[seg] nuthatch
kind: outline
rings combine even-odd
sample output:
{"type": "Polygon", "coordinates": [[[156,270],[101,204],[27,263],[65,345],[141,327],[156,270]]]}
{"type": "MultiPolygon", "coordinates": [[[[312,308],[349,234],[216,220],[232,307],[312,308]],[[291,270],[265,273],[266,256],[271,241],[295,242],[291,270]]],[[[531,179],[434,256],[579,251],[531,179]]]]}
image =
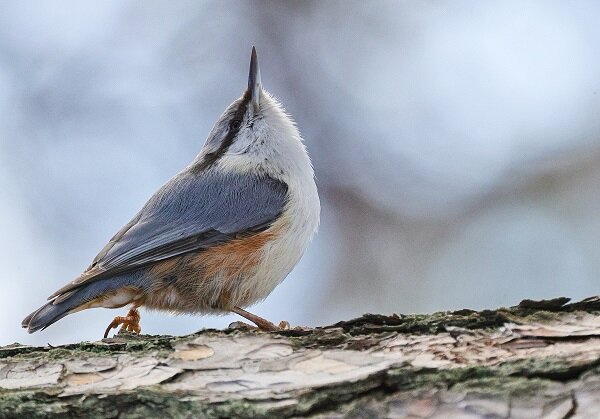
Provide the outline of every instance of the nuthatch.
{"type": "Polygon", "coordinates": [[[267,297],[299,261],[318,226],[320,206],[312,165],[296,125],[277,100],[262,88],[256,51],[253,47],[247,91],[227,108],[216,123],[196,159],[158,190],[129,223],[114,236],[82,274],[49,297],[49,302],[25,318],[21,325],[31,333],[45,328],[67,315],[89,308],[119,308],[130,304],[131,309],[126,317],[116,317],[104,333],[121,324],[124,329],[140,333],[138,307],[180,313],[223,314],[234,312],[253,322],[261,329],[276,330],[278,326],[243,309],[267,297]]]}

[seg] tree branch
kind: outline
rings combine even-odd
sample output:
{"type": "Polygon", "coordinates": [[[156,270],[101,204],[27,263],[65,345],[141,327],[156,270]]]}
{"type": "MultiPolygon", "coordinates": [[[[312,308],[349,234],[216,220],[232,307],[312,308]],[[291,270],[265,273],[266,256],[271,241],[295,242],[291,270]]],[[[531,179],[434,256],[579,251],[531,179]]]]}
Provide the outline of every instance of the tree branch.
{"type": "Polygon", "coordinates": [[[568,418],[576,415],[596,416],[600,392],[600,298],[594,297],[570,305],[567,298],[543,301],[526,300],[516,307],[478,312],[467,310],[420,315],[371,315],[321,328],[305,328],[269,333],[250,330],[206,330],[182,337],[121,334],[98,342],[87,342],[56,347],[5,346],[0,348],[0,417],[274,417],[435,417],[468,416],[568,418]]]}

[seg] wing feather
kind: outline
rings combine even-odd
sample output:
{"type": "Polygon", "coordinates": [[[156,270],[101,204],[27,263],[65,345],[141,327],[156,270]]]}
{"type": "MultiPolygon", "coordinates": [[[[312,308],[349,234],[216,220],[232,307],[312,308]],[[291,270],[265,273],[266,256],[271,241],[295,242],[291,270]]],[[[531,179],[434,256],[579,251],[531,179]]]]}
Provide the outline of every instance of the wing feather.
{"type": "Polygon", "coordinates": [[[174,177],[155,193],[134,218],[118,232],[100,252],[82,275],[49,297],[51,299],[93,280],[108,277],[122,272],[140,268],[158,261],[190,252],[202,250],[228,241],[242,234],[253,234],[267,229],[283,211],[287,200],[287,184],[267,176],[240,174],[224,174],[212,169],[201,173],[185,171],[174,177]]]}

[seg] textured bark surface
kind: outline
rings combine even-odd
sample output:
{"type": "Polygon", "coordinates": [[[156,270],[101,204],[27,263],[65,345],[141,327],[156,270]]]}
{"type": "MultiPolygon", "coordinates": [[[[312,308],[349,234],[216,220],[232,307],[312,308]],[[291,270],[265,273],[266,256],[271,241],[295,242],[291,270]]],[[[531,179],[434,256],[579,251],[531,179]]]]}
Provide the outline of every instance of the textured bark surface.
{"type": "Polygon", "coordinates": [[[137,417],[336,417],[449,418],[454,417],[595,418],[600,416],[600,312],[600,298],[594,297],[571,305],[566,298],[544,301],[524,301],[517,307],[477,312],[468,310],[420,315],[370,315],[318,329],[299,329],[270,333],[247,330],[206,330],[182,337],[121,334],[102,341],[54,347],[32,347],[15,344],[0,348],[0,417],[137,417]]]}

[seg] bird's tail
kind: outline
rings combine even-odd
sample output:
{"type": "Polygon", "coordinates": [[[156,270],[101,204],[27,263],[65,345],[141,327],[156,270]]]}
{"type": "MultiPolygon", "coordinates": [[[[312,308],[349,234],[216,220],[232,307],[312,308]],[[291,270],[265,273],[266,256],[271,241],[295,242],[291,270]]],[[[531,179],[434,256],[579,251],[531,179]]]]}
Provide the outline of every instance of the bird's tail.
{"type": "MultiPolygon", "coordinates": [[[[98,301],[102,297],[125,287],[133,287],[142,289],[145,281],[138,275],[134,273],[130,273],[113,277],[100,279],[84,283],[79,287],[58,296],[29,315],[22,322],[22,327],[27,329],[29,334],[46,328],[57,321],[68,315],[78,311],[100,305],[93,305],[94,300],[98,301]]],[[[127,305],[127,301],[122,305],[127,305]]],[[[117,306],[112,306],[112,308],[117,308],[117,306]]]]}

